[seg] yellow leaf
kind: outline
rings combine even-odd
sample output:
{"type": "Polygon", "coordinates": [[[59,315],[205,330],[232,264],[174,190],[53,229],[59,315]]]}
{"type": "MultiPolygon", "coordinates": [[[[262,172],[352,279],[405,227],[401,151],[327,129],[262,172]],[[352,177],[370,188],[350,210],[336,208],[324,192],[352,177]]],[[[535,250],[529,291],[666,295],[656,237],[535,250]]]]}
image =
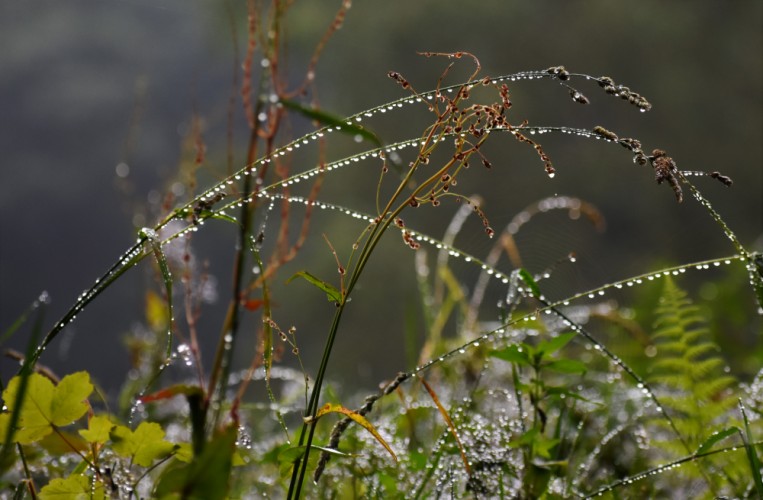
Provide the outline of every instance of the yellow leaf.
{"type": "Polygon", "coordinates": [[[363,427],[374,436],[375,439],[389,452],[393,459],[397,462],[397,457],[391,448],[381,436],[372,424],[360,414],[337,404],[327,403],[317,411],[315,419],[317,419],[329,413],[339,413],[345,415],[363,427]]]}
{"type": "Polygon", "coordinates": [[[168,309],[166,302],[160,295],[150,289],[146,294],[145,301],[146,304],[145,309],[146,320],[152,331],[162,332],[167,329],[169,324],[168,309]]]}

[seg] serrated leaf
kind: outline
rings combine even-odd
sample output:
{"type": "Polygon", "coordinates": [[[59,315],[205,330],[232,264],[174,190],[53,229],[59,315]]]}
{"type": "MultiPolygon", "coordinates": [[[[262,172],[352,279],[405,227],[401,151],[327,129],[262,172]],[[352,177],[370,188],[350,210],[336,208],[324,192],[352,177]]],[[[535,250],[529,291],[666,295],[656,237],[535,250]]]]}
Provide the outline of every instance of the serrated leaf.
{"type": "Polygon", "coordinates": [[[87,411],[89,406],[85,401],[92,392],[94,388],[90,381],[89,376],[87,372],[81,371],[64,377],[55,388],[51,404],[52,420],[53,424],[59,426],[68,425],[82,417],[87,411]]]}
{"type": "Polygon", "coordinates": [[[329,301],[336,303],[341,303],[342,299],[342,296],[339,290],[332,285],[324,281],[323,281],[306,271],[299,271],[287,280],[287,284],[297,278],[303,278],[326,293],[329,301]]]}
{"type": "Polygon", "coordinates": [[[88,429],[79,430],[79,434],[90,443],[94,443],[103,444],[110,439],[110,431],[117,425],[109,420],[108,416],[95,416],[91,418],[88,423],[88,429]]]}
{"type": "Polygon", "coordinates": [[[42,488],[39,493],[38,498],[42,500],[104,500],[104,488],[102,483],[96,482],[94,486],[91,486],[91,480],[86,476],[76,474],[63,479],[59,478],[51,480],[49,484],[42,488]]]}
{"type": "MultiPolygon", "coordinates": [[[[17,424],[18,428],[14,440],[22,444],[29,444],[41,439],[52,431],[50,409],[54,391],[54,385],[50,380],[37,373],[33,373],[29,377],[26,395],[21,407],[17,424]]],[[[19,377],[13,377],[3,393],[3,398],[10,411],[17,411],[12,406],[15,400],[20,381],[19,377]]]]}
{"type": "MultiPolygon", "coordinates": [[[[86,372],[79,372],[64,377],[57,387],[47,378],[37,373],[33,373],[29,376],[25,399],[19,412],[18,427],[14,440],[22,444],[29,444],[39,440],[53,431],[51,425],[62,426],[70,424],[84,415],[89,407],[85,401],[92,391],[93,387],[86,372]]],[[[15,401],[20,381],[20,377],[14,377],[9,383],[3,394],[4,401],[11,411],[15,410],[12,406],[15,401]]]]}
{"type": "Polygon", "coordinates": [[[344,407],[338,404],[327,403],[316,412],[315,420],[329,413],[339,413],[348,417],[363,427],[374,436],[374,437],[388,452],[392,457],[395,462],[397,462],[397,458],[394,452],[370,422],[364,417],[358,413],[344,407]]]}
{"type": "Polygon", "coordinates": [[[174,445],[164,439],[164,432],[159,424],[151,422],[142,422],[134,432],[125,426],[117,425],[111,430],[110,437],[113,443],[112,449],[120,455],[126,457],[131,457],[136,464],[145,467],[150,466],[155,459],[167,456],[172,452],[174,445]]]}

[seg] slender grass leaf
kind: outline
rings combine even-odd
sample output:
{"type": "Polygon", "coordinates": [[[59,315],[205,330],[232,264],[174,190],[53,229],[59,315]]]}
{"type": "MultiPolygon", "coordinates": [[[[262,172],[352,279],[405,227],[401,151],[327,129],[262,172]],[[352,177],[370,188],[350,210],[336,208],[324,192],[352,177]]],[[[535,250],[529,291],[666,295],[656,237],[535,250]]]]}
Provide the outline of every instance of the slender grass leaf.
{"type": "Polygon", "coordinates": [[[316,420],[325,415],[331,413],[339,413],[348,417],[363,427],[374,436],[374,437],[388,452],[396,462],[398,461],[396,455],[392,449],[382,437],[371,423],[363,416],[356,412],[337,404],[327,403],[317,411],[315,418],[316,420]]]}
{"type": "Polygon", "coordinates": [[[703,454],[707,452],[717,443],[723,440],[728,437],[737,433],[741,433],[741,430],[737,426],[733,426],[726,429],[714,433],[705,440],[699,447],[695,453],[695,455],[703,454]]]}
{"type": "Polygon", "coordinates": [[[169,357],[172,351],[171,332],[170,332],[173,315],[173,280],[166,257],[161,248],[161,242],[156,232],[149,228],[144,228],[140,230],[140,235],[146,238],[161,272],[167,296],[167,306],[169,322],[168,329],[167,356],[169,357]]]}
{"type": "Polygon", "coordinates": [[[518,271],[518,275],[527,286],[530,290],[532,295],[535,297],[540,297],[541,295],[540,289],[537,283],[531,274],[524,268],[520,268],[518,271]]]}
{"type": "MultiPolygon", "coordinates": [[[[0,333],[0,346],[7,340],[26,322],[28,318],[40,305],[45,303],[41,298],[33,302],[1,335],[0,333]]],[[[43,296],[47,297],[47,292],[43,292],[43,296]]]]}
{"type": "Polygon", "coordinates": [[[454,424],[447,411],[440,402],[438,397],[432,387],[421,377],[421,381],[446,422],[447,425],[456,442],[459,449],[463,464],[468,475],[471,476],[471,468],[468,460],[466,456],[465,451],[454,424]]]}
{"type": "Polygon", "coordinates": [[[759,308],[758,307],[759,314],[763,315],[763,253],[755,252],[751,254],[751,256],[754,266],[754,270],[750,270],[751,282],[755,292],[759,308]]]}
{"type": "Polygon", "coordinates": [[[761,465],[759,458],[755,449],[754,442],[749,425],[749,421],[744,407],[740,398],[739,405],[740,411],[743,417],[745,432],[741,434],[744,444],[758,497],[763,499],[763,480],[760,473],[761,465]]]}
{"type": "Polygon", "coordinates": [[[287,284],[299,277],[304,279],[326,293],[329,301],[341,304],[342,298],[341,292],[332,285],[324,281],[323,281],[306,271],[300,271],[287,280],[287,284]]]}
{"type": "Polygon", "coordinates": [[[306,106],[295,101],[287,99],[281,99],[280,102],[283,106],[323,125],[333,127],[342,133],[351,135],[354,137],[358,135],[381,148],[382,143],[376,135],[363,127],[359,125],[347,122],[347,120],[340,117],[315,108],[306,106]]]}
{"type": "Polygon", "coordinates": [[[202,210],[196,215],[201,219],[208,219],[208,218],[220,220],[239,226],[241,225],[238,220],[233,217],[221,212],[214,211],[208,210],[202,210]]]}
{"type": "Polygon", "coordinates": [[[27,394],[29,380],[34,364],[32,358],[37,346],[37,340],[42,329],[46,301],[39,301],[40,310],[36,317],[27,346],[24,363],[19,373],[14,379],[18,380],[17,389],[12,401],[3,393],[4,404],[10,411],[10,415],[0,427],[0,435],[3,435],[2,444],[0,451],[0,475],[11,467],[14,462],[12,456],[14,437],[21,415],[21,411],[13,411],[12,408],[21,408],[27,394]],[[5,431],[1,431],[4,426],[5,431]]]}

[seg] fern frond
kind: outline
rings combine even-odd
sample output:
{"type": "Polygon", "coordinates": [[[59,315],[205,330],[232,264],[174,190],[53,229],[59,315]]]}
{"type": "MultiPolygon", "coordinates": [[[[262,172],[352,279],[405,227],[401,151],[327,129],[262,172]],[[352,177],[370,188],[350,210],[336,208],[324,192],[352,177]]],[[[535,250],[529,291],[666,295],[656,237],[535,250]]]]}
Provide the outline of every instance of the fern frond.
{"type": "MultiPolygon", "coordinates": [[[[663,392],[659,399],[670,413],[682,440],[661,441],[659,445],[669,452],[679,454],[686,453],[685,446],[695,449],[715,430],[720,422],[728,419],[729,411],[735,403],[726,391],[737,382],[734,378],[724,372],[725,361],[718,356],[719,349],[711,340],[711,331],[703,320],[698,307],[688,298],[688,294],[677,286],[670,277],[666,277],[663,291],[655,311],[656,318],[652,337],[657,348],[657,357],[651,367],[651,379],[656,387],[663,392]]],[[[712,491],[720,479],[718,471],[700,470],[712,491]]],[[[667,427],[662,420],[656,424],[660,428],[667,427]]],[[[730,470],[730,465],[722,467],[726,471],[730,470]]]]}

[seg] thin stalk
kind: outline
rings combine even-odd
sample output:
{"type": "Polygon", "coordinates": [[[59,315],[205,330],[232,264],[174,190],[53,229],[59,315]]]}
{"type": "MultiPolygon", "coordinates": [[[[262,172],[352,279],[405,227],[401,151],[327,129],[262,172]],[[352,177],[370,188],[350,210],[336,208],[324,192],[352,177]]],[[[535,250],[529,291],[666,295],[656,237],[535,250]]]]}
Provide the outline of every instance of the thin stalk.
{"type": "MultiPolygon", "coordinates": [[[[382,211],[369,235],[358,259],[333,319],[306,412],[311,423],[304,423],[299,437],[298,446],[305,446],[304,455],[295,461],[287,498],[299,498],[307,467],[308,459],[317,423],[315,417],[318,407],[323,382],[342,316],[350,295],[377,245],[388,227],[409,204],[414,199],[429,186],[439,181],[443,174],[459,162],[454,155],[448,162],[422,183],[392,211],[392,207],[399,201],[421,163],[423,157],[428,156],[446,134],[444,125],[448,119],[448,110],[437,114],[437,120],[427,131],[420,147],[421,153],[413,163],[382,211]]],[[[467,153],[474,153],[489,135],[485,134],[467,153]]],[[[460,101],[461,92],[459,91],[453,101],[453,105],[460,101]]]]}

